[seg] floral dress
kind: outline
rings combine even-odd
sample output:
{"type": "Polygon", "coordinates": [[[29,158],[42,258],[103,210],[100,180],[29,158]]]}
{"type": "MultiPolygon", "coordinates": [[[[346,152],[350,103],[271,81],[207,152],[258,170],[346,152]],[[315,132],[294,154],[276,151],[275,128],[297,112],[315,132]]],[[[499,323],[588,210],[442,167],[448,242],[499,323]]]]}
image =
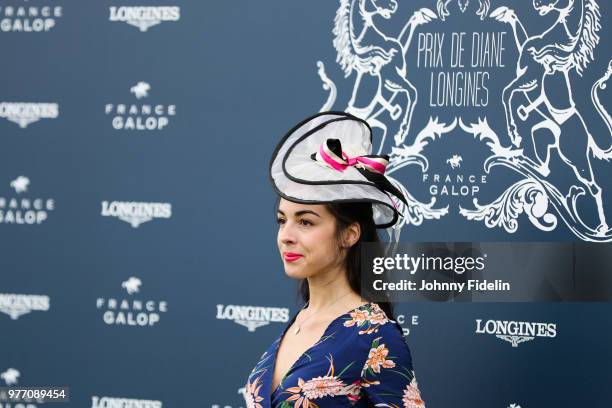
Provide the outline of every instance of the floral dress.
{"type": "Polygon", "coordinates": [[[272,390],[272,377],[278,348],[281,340],[295,319],[297,312],[282,333],[263,354],[249,375],[244,394],[247,408],[318,408],[342,406],[359,408],[368,406],[418,408],[426,407],[420,395],[412,364],[411,354],[402,334],[399,324],[389,319],[377,303],[370,302],[334,319],[328,326],[319,341],[303,353],[288,371],[276,389],[272,390]]]}

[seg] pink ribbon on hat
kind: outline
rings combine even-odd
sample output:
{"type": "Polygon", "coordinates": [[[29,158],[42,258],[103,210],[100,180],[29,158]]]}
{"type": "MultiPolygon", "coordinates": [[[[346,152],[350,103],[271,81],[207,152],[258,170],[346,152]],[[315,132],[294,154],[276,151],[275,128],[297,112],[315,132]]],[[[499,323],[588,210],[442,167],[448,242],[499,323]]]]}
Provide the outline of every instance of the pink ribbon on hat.
{"type": "Polygon", "coordinates": [[[344,152],[341,149],[339,142],[335,147],[341,152],[341,157],[332,150],[328,144],[333,139],[329,139],[321,144],[317,155],[326,163],[333,168],[339,171],[343,171],[348,167],[353,166],[365,169],[375,173],[384,174],[388,163],[387,156],[369,155],[350,157],[344,152]]]}

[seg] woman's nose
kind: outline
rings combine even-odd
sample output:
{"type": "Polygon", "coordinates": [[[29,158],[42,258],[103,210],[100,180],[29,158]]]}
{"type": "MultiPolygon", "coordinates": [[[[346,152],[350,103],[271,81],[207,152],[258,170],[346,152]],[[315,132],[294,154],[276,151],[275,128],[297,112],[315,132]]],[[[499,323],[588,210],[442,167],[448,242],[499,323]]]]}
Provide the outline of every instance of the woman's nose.
{"type": "Polygon", "coordinates": [[[292,227],[291,223],[287,222],[279,229],[279,241],[284,244],[294,244],[296,243],[296,239],[293,227],[292,227]]]}

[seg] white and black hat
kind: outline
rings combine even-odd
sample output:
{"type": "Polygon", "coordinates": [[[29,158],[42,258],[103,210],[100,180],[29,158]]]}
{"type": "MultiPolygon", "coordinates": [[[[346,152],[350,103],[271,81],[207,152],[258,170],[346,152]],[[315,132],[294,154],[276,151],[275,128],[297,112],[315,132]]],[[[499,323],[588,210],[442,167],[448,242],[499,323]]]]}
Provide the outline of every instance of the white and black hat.
{"type": "Polygon", "coordinates": [[[270,179],[275,190],[282,197],[290,201],[307,204],[321,204],[337,202],[371,202],[373,206],[374,221],[377,228],[386,228],[394,225],[401,214],[398,210],[398,200],[407,204],[403,193],[390,182],[384,174],[389,159],[388,155],[372,155],[372,131],[367,122],[350,114],[343,112],[329,111],[316,114],[302,121],[292,128],[281,140],[275,149],[270,162],[270,179]]]}

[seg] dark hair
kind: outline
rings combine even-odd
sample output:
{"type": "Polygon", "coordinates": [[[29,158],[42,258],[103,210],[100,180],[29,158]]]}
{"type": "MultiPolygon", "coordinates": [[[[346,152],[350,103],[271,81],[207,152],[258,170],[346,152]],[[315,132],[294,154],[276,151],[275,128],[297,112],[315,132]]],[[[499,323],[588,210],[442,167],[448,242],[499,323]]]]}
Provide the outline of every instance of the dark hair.
{"type": "MultiPolygon", "coordinates": [[[[382,244],[374,222],[372,204],[368,202],[340,202],[324,204],[326,207],[334,216],[336,221],[336,241],[339,243],[344,232],[349,226],[356,222],[360,225],[361,234],[356,244],[349,248],[345,260],[347,278],[349,285],[353,291],[359,294],[365,299],[372,302],[374,298],[362,290],[361,253],[361,243],[365,242],[379,244],[374,246],[377,252],[383,253],[382,244]]],[[[375,301],[385,313],[389,319],[395,320],[393,303],[389,300],[385,301],[375,301]]],[[[309,289],[306,278],[299,281],[298,290],[298,294],[304,303],[309,300],[309,289]]],[[[373,274],[365,274],[369,277],[373,274]]],[[[380,293],[376,298],[380,298],[380,293]]]]}

